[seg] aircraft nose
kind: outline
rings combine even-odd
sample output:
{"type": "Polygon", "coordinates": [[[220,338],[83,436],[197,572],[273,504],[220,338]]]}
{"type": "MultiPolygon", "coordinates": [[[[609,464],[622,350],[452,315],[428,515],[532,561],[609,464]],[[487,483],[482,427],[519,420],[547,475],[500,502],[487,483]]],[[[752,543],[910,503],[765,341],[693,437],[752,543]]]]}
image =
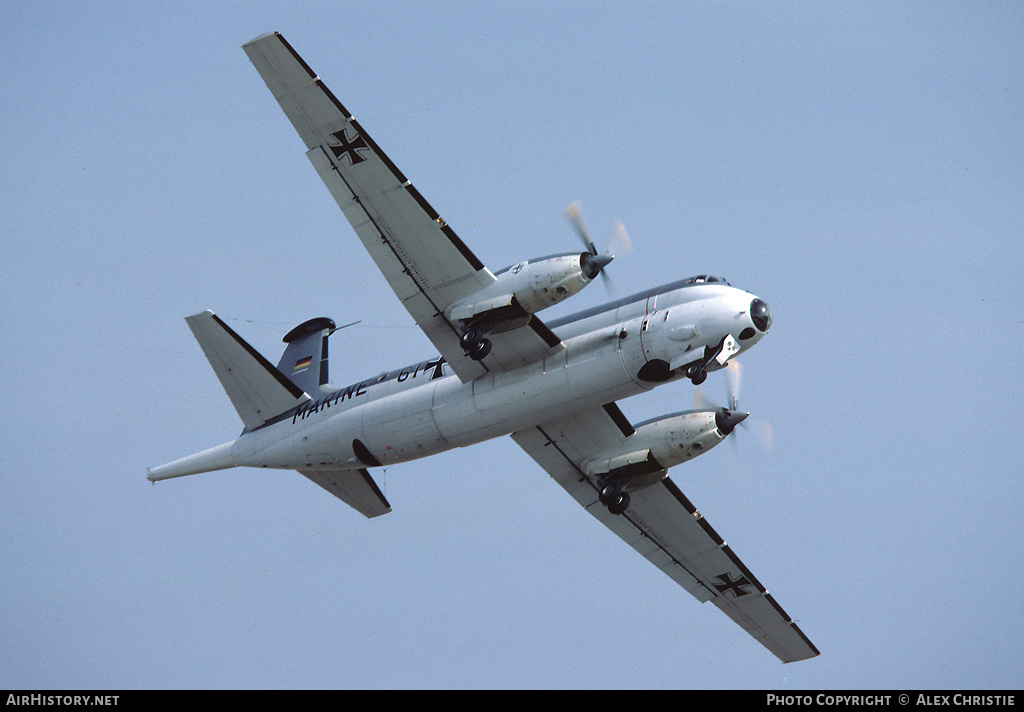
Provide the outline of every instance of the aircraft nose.
{"type": "Polygon", "coordinates": [[[754,298],[750,305],[750,316],[754,325],[760,332],[765,333],[769,330],[772,322],[771,312],[767,304],[759,298],[754,298]]]}

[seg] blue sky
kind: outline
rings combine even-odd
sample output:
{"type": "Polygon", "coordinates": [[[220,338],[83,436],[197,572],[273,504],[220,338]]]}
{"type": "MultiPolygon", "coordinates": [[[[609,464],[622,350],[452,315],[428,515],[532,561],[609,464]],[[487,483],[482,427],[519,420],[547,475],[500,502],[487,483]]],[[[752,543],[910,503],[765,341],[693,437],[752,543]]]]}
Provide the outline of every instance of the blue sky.
{"type": "MultiPolygon", "coordinates": [[[[1019,688],[1021,630],[1021,456],[1024,314],[1018,293],[1024,272],[1024,11],[1019,3],[643,3],[625,10],[617,3],[104,3],[0,3],[6,42],[0,49],[0,198],[4,444],[0,467],[0,686],[37,688],[375,687],[1019,688]],[[303,154],[303,146],[239,46],[270,30],[280,30],[476,254],[491,268],[577,247],[561,210],[579,199],[599,244],[623,221],[636,248],[609,268],[621,295],[700,273],[719,274],[771,304],[772,332],[746,357],[741,405],[774,431],[769,451],[752,426],[737,441],[672,471],[671,476],[823,653],[814,660],[783,666],[716,609],[693,599],[591,518],[507,438],[376,472],[395,511],[369,522],[295,473],[235,470],[149,485],[144,470],[230,439],[241,426],[181,317],[210,307],[274,362],[287,329],[314,315],[361,323],[332,336],[332,380],[346,383],[431,356],[430,345],[394,298],[303,154]]],[[[693,390],[685,381],[619,404],[634,422],[691,406],[693,390]]],[[[547,314],[558,316],[606,299],[597,285],[547,314]]],[[[703,390],[722,399],[723,381],[713,374],[703,390]]]]}

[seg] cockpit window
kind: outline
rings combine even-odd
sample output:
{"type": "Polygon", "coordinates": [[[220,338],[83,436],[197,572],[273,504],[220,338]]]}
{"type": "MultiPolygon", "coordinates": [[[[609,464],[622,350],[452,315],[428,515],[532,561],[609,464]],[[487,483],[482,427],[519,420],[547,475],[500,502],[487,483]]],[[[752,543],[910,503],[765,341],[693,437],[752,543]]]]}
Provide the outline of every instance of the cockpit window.
{"type": "Polygon", "coordinates": [[[684,284],[688,285],[693,284],[717,283],[729,285],[728,281],[722,278],[711,275],[698,275],[685,280],[684,284]]]}

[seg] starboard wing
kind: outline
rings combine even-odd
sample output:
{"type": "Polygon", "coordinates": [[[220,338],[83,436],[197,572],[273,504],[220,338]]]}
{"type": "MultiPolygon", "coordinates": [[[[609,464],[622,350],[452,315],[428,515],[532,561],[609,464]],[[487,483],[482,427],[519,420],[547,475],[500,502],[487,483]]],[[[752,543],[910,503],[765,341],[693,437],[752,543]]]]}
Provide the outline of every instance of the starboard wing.
{"type": "Polygon", "coordinates": [[[561,342],[544,337],[552,333],[534,317],[528,325],[503,333],[486,359],[477,362],[467,357],[459,343],[459,326],[444,315],[450,306],[495,282],[495,277],[438,214],[281,35],[277,32],[260,36],[242,47],[305,143],[312,164],[402,304],[463,382],[472,380],[491,370],[509,370],[543,357],[561,342]]]}
{"type": "Polygon", "coordinates": [[[584,474],[581,464],[606,448],[619,444],[631,434],[632,428],[616,406],[609,404],[514,433],[512,437],[542,468],[592,515],[701,602],[710,601],[785,663],[815,657],[819,652],[793,621],[673,482],[667,477],[653,485],[630,492],[630,505],[621,515],[612,514],[598,499],[599,485],[584,474]]]}

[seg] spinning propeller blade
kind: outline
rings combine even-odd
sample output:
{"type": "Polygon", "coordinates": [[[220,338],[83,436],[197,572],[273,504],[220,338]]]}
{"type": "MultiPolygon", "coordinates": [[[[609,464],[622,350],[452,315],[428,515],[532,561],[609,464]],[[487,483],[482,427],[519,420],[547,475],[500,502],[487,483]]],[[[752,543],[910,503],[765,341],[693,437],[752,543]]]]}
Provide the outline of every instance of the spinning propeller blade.
{"type": "Polygon", "coordinates": [[[565,209],[565,215],[592,256],[598,253],[583,220],[581,207],[578,201],[574,201],[565,209]]]}
{"type": "MultiPolygon", "coordinates": [[[[725,422],[730,429],[736,425],[742,423],[744,429],[748,429],[751,423],[755,425],[754,430],[765,451],[772,452],[774,437],[773,427],[769,421],[757,419],[753,420],[747,420],[748,413],[738,410],[738,401],[743,369],[742,364],[736,361],[728,361],[724,369],[724,374],[728,407],[723,408],[711,399],[706,397],[700,388],[694,388],[694,406],[696,410],[703,410],[712,409],[718,411],[717,418],[726,418],[725,422]]],[[[732,437],[734,448],[738,442],[732,437]]]]}
{"type": "Polygon", "coordinates": [[[614,236],[602,254],[598,252],[584,221],[579,201],[575,201],[566,208],[564,213],[590,255],[583,258],[585,273],[589,279],[594,279],[599,273],[605,283],[606,291],[613,292],[611,279],[603,269],[615,258],[615,252],[612,248],[617,246],[617,251],[624,253],[631,252],[633,248],[627,232],[621,222],[616,221],[614,227],[614,236]]]}
{"type": "Polygon", "coordinates": [[[729,437],[737,426],[749,416],[749,413],[738,410],[738,398],[741,372],[743,367],[737,362],[729,362],[726,366],[725,378],[728,407],[720,407],[710,399],[705,397],[701,388],[695,388],[694,394],[695,409],[700,410],[712,409],[716,411],[715,418],[719,429],[729,437]]]}
{"type": "MultiPolygon", "coordinates": [[[[633,246],[624,225],[620,221],[616,221],[614,225],[615,237],[618,243],[622,253],[628,253],[633,251],[633,246]]],[[[615,254],[610,248],[612,246],[609,246],[608,252],[615,254]]]]}
{"type": "Polygon", "coordinates": [[[726,380],[727,400],[729,409],[734,411],[737,409],[738,398],[742,373],[742,368],[741,364],[735,361],[730,361],[726,363],[724,376],[726,380]]]}

